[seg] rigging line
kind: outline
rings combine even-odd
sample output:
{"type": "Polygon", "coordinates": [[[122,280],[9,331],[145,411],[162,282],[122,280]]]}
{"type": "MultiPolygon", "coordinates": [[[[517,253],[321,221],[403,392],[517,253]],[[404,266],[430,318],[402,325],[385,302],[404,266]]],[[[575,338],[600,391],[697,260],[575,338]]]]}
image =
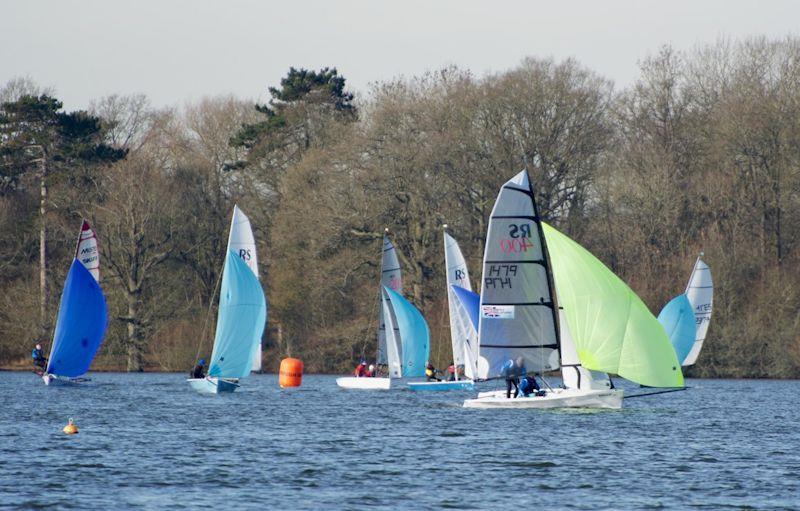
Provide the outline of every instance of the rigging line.
{"type": "MultiPolygon", "coordinates": [[[[205,316],[203,327],[201,333],[199,345],[195,357],[195,365],[199,358],[204,342],[208,324],[212,311],[214,299],[217,295],[217,291],[220,285],[222,276],[224,272],[225,260],[223,263],[223,271],[220,272],[218,276],[210,297],[207,312],[205,316]]],[[[226,252],[225,261],[228,256],[226,252]]],[[[210,359],[209,361],[209,367],[210,365],[210,359]]],[[[206,372],[208,372],[207,368],[206,372]]]]}
{"type": "Polygon", "coordinates": [[[639,397],[643,397],[673,392],[684,391],[691,387],[684,387],[682,388],[674,388],[645,393],[634,394],[630,395],[623,395],[623,399],[626,399],[639,397]]]}

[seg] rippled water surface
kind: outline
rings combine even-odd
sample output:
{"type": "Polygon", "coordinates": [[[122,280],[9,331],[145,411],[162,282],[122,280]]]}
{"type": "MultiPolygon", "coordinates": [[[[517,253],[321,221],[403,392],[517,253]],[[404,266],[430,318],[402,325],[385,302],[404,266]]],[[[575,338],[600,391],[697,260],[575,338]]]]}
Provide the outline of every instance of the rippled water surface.
{"type": "Polygon", "coordinates": [[[688,391],[627,400],[622,411],[467,410],[460,406],[469,393],[415,393],[402,389],[387,392],[338,390],[333,376],[306,376],[301,389],[279,390],[276,375],[257,375],[244,381],[243,388],[231,395],[203,396],[194,393],[179,374],[93,374],[93,382],[77,388],[48,388],[30,373],[0,373],[0,508],[94,509],[204,507],[219,509],[281,508],[290,509],[434,509],[519,509],[720,508],[800,509],[800,381],[690,381],[688,391]],[[70,437],[60,432],[69,417],[74,417],[81,433],[70,437]]]}

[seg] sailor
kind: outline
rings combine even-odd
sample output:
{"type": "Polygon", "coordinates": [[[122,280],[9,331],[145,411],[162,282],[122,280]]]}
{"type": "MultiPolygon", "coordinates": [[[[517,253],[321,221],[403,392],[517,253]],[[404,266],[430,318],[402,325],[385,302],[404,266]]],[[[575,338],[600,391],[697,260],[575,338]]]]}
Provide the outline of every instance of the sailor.
{"type": "Polygon", "coordinates": [[[205,359],[200,359],[195,367],[191,373],[191,378],[198,379],[205,378],[206,373],[205,366],[205,359]]]}
{"type": "Polygon", "coordinates": [[[522,380],[519,386],[520,391],[524,397],[528,397],[531,394],[539,395],[540,387],[538,383],[535,378],[535,375],[526,375],[522,380]]]}
{"type": "Polygon", "coordinates": [[[501,367],[501,374],[505,376],[507,389],[506,397],[511,398],[511,388],[514,387],[514,397],[516,398],[519,393],[519,389],[520,377],[527,375],[523,357],[519,356],[515,361],[510,359],[501,367]]]}
{"type": "Polygon", "coordinates": [[[372,364],[370,364],[365,374],[366,377],[375,377],[376,375],[375,370],[375,366],[372,364]]]}
{"type": "Polygon", "coordinates": [[[44,371],[46,367],[47,363],[47,359],[44,355],[41,344],[37,343],[32,351],[32,357],[34,366],[39,370],[44,371]]]}
{"type": "Polygon", "coordinates": [[[354,371],[354,375],[357,377],[364,377],[366,373],[366,369],[367,367],[365,361],[361,360],[359,363],[356,367],[354,371]]]}
{"type": "Polygon", "coordinates": [[[448,368],[447,370],[448,376],[447,380],[450,381],[455,381],[456,379],[457,368],[453,362],[448,368]]]}
{"type": "Polygon", "coordinates": [[[442,380],[436,376],[437,371],[438,372],[433,365],[429,362],[426,365],[425,369],[425,373],[428,381],[436,381],[438,382],[442,380]]]}

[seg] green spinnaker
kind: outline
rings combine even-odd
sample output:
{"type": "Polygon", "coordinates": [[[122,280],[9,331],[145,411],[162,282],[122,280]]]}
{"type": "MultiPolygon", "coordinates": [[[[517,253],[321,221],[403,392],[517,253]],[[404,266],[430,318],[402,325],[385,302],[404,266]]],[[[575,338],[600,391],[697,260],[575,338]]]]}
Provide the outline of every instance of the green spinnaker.
{"type": "Polygon", "coordinates": [[[543,221],[542,225],[553,271],[559,304],[563,309],[582,365],[588,369],[615,374],[639,384],[654,387],[683,387],[684,380],[676,354],[663,327],[638,296],[603,263],[574,241],[543,221]]]}

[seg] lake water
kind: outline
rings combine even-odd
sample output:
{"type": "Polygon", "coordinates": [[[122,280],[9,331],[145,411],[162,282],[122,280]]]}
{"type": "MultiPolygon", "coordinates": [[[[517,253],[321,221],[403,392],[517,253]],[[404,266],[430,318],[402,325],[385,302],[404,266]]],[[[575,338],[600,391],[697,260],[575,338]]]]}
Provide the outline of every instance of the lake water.
{"type": "Polygon", "coordinates": [[[800,509],[800,381],[688,381],[689,391],[626,400],[621,411],[467,410],[460,406],[469,393],[415,393],[405,390],[378,392],[340,390],[331,376],[306,376],[301,389],[280,390],[275,375],[257,375],[244,381],[242,389],[231,395],[202,396],[191,391],[180,374],[94,374],[92,383],[76,388],[48,388],[32,374],[0,372],[0,509],[156,509],[192,506],[219,509],[555,509],[650,509],[655,507],[679,509],[800,509]],[[71,437],[60,432],[69,417],[73,417],[81,432],[71,437]]]}

